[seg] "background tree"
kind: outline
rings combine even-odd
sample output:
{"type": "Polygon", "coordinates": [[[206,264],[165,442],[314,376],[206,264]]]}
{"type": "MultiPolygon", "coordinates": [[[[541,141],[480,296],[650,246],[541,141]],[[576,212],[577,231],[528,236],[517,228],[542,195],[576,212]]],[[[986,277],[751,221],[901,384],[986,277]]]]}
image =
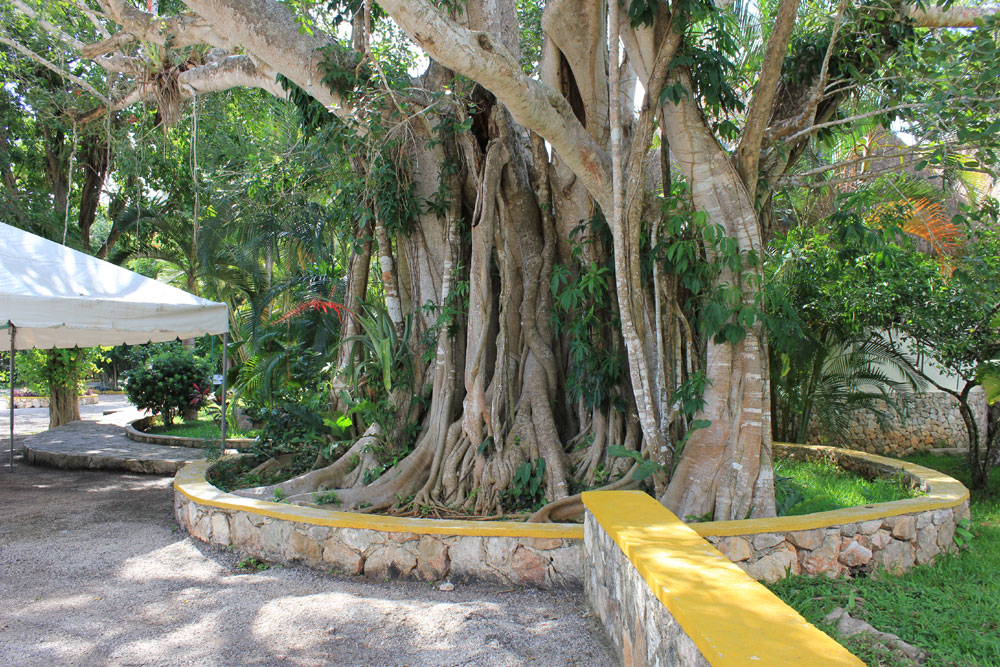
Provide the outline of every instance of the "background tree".
{"type": "MultiPolygon", "coordinates": [[[[535,518],[558,518],[580,511],[580,488],[633,485],[643,465],[651,491],[678,514],[730,519],[774,514],[767,329],[773,320],[764,307],[762,259],[777,188],[825,186],[843,165],[807,165],[801,159],[815,140],[875,118],[885,128],[902,121],[920,140],[904,159],[946,170],[956,149],[978,164],[989,161],[995,77],[985,55],[997,53],[990,11],[871,3],[854,6],[792,0],[762,5],[756,22],[748,9],[689,0],[617,2],[550,0],[541,11],[509,0],[482,0],[437,4],[424,0],[285,5],[269,0],[188,0],[148,13],[123,0],[100,0],[99,7],[58,4],[108,36],[82,45],[64,29],[47,30],[59,12],[16,8],[94,66],[122,75],[123,90],[86,119],[148,101],[168,125],[183,117],[184,100],[235,87],[257,87],[296,104],[305,128],[351,168],[353,188],[341,189],[359,213],[339,230],[351,256],[344,264],[346,305],[375,295],[391,329],[376,337],[383,358],[407,357],[406,383],[382,383],[391,417],[364,423],[363,436],[305,475],[281,484],[287,497],[309,499],[316,490],[334,490],[343,505],[384,509],[412,496],[415,506],[444,506],[482,513],[501,512],[525,466],[544,477],[545,506],[535,518]],[[358,475],[374,446],[399,465],[358,475]],[[936,35],[921,28],[971,25],[985,17],[985,29],[936,35]],[[573,294],[602,299],[590,318],[573,294]],[[431,60],[423,74],[410,74],[418,52],[431,60]],[[627,373],[604,372],[616,358],[625,358],[627,373]],[[606,362],[592,367],[586,348],[606,362]]],[[[348,318],[335,369],[346,370],[364,359],[359,318],[348,318]]],[[[874,169],[849,175],[854,181],[875,175],[874,169]]],[[[331,407],[347,407],[335,388],[331,407]]]]}

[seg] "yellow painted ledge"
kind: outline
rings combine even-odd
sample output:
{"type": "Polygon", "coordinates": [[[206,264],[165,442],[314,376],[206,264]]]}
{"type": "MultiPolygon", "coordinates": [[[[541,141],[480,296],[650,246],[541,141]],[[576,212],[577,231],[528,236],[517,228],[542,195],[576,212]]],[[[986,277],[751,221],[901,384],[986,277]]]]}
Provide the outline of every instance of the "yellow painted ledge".
{"type": "Polygon", "coordinates": [[[733,564],[694,531],[648,495],[639,491],[584,492],[583,503],[636,568],[654,593],[693,641],[706,660],[713,666],[758,665],[861,665],[865,664],[827,635],[809,624],[804,618],[733,564]]]}
{"type": "Polygon", "coordinates": [[[533,524],[524,522],[429,519],[383,516],[320,509],[247,498],[223,492],[206,481],[206,473],[210,464],[206,461],[195,461],[178,471],[173,482],[175,490],[197,504],[244,512],[313,525],[418,534],[495,537],[583,539],[583,526],[579,524],[533,524]]]}
{"type": "MultiPolygon", "coordinates": [[[[391,517],[311,508],[241,497],[223,492],[207,482],[205,477],[209,464],[203,460],[188,465],[178,472],[174,482],[175,489],[186,497],[200,504],[317,525],[422,534],[583,539],[583,526],[578,524],[530,524],[523,522],[479,521],[391,517]]],[[[922,497],[830,511],[801,516],[690,524],[691,528],[700,536],[726,536],[789,532],[821,528],[931,510],[957,507],[970,498],[968,490],[957,480],[931,469],[898,460],[857,451],[828,447],[775,443],[775,450],[801,451],[813,456],[842,456],[900,469],[915,479],[927,495],[922,497]]]]}
{"type": "Polygon", "coordinates": [[[894,516],[957,507],[969,499],[969,493],[965,486],[958,481],[935,470],[904,461],[853,450],[823,446],[775,443],[775,454],[801,452],[812,458],[829,457],[839,458],[843,457],[901,470],[909,477],[915,480],[926,496],[797,516],[709,522],[690,524],[692,529],[702,536],[731,536],[800,531],[861,522],[894,516]]]}

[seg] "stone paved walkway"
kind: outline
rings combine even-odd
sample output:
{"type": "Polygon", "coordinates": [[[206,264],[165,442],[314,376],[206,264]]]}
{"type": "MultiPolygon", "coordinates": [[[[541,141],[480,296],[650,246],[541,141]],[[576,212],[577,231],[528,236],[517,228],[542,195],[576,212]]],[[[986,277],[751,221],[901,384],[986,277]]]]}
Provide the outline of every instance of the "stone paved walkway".
{"type": "MultiPolygon", "coordinates": [[[[102,469],[157,474],[172,475],[189,461],[204,458],[200,450],[184,447],[163,446],[134,442],[125,436],[123,428],[126,423],[140,417],[141,413],[130,405],[121,397],[116,396],[95,406],[81,406],[83,420],[52,429],[47,430],[48,409],[15,409],[15,446],[21,444],[19,436],[26,432],[35,433],[23,438],[24,460],[30,463],[66,469],[102,469]]],[[[0,423],[0,433],[8,432],[9,420],[6,416],[0,423]]],[[[6,456],[0,456],[0,461],[6,462],[6,456]]]]}

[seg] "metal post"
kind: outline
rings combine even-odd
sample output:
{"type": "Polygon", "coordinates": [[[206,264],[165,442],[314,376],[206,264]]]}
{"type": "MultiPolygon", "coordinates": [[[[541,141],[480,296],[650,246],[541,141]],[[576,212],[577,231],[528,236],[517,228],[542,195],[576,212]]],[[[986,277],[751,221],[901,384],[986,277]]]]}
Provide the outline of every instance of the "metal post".
{"type": "Polygon", "coordinates": [[[227,376],[228,354],[228,331],[223,336],[222,361],[222,376],[221,427],[222,449],[225,450],[226,446],[227,414],[227,376]]]}
{"type": "Polygon", "coordinates": [[[16,328],[9,320],[8,325],[10,332],[11,343],[10,354],[10,369],[9,379],[10,389],[9,402],[10,424],[10,431],[9,464],[10,472],[14,472],[14,380],[15,348],[15,336],[16,328]]]}

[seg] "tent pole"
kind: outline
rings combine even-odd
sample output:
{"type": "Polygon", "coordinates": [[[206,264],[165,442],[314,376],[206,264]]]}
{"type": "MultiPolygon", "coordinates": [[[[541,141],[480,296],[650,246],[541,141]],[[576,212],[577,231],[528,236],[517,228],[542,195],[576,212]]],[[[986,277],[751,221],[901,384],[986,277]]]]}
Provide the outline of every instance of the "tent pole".
{"type": "Polygon", "coordinates": [[[222,449],[225,450],[226,446],[227,415],[227,376],[228,354],[228,331],[223,336],[222,361],[222,391],[221,412],[222,414],[221,427],[222,449]]]}
{"type": "Polygon", "coordinates": [[[10,427],[9,467],[11,474],[14,470],[14,391],[15,339],[16,328],[9,320],[8,325],[10,332],[11,343],[10,356],[10,369],[9,377],[10,393],[9,397],[10,427]]]}

